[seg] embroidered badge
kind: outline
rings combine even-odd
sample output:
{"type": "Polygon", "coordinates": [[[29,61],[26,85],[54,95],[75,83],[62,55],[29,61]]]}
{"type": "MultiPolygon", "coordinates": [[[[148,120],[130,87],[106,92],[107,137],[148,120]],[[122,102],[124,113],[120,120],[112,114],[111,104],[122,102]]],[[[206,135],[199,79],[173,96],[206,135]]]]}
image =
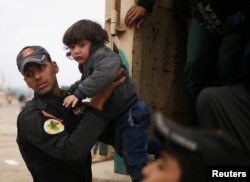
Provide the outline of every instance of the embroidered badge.
{"type": "Polygon", "coordinates": [[[28,56],[32,54],[34,51],[32,48],[28,48],[22,51],[22,56],[23,58],[28,56]]]}
{"type": "Polygon", "coordinates": [[[51,134],[56,134],[60,133],[64,131],[64,125],[59,121],[55,119],[49,119],[45,121],[44,125],[44,129],[46,133],[51,134]]]}

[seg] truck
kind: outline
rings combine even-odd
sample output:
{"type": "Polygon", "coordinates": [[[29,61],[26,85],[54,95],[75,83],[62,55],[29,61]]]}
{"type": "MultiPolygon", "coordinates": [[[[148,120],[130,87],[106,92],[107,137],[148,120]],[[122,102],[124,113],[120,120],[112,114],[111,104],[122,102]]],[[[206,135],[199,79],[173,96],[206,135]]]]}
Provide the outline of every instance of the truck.
{"type": "MultiPolygon", "coordinates": [[[[183,125],[187,124],[188,116],[186,90],[184,75],[184,67],[186,59],[186,50],[187,28],[186,23],[183,19],[176,15],[174,4],[174,0],[157,0],[153,8],[153,13],[148,14],[141,28],[137,30],[136,26],[131,27],[127,27],[124,22],[125,16],[129,8],[136,3],[134,0],[105,0],[105,21],[104,26],[109,35],[109,42],[108,46],[118,53],[129,70],[130,74],[136,83],[138,95],[147,103],[150,108],[152,113],[156,112],[160,112],[177,122],[183,125]]],[[[122,158],[115,154],[115,167],[114,172],[117,173],[126,174],[126,170],[124,167],[122,158]]],[[[100,153],[103,155],[107,154],[107,146],[100,144],[100,153]]],[[[152,132],[150,132],[150,136],[153,136],[152,132]]]]}
{"type": "Polygon", "coordinates": [[[109,46],[114,50],[118,52],[129,69],[132,77],[136,83],[138,95],[148,104],[152,112],[158,111],[163,113],[174,120],[183,124],[187,122],[188,117],[186,93],[186,89],[184,77],[184,67],[186,59],[186,47],[187,31],[185,22],[180,17],[176,16],[175,8],[173,4],[174,0],[157,0],[153,8],[153,13],[147,15],[142,27],[138,29],[135,27],[126,27],[124,20],[126,13],[131,6],[135,4],[135,0],[106,0],[105,9],[105,29],[107,30],[110,37],[110,41],[109,46]]]}

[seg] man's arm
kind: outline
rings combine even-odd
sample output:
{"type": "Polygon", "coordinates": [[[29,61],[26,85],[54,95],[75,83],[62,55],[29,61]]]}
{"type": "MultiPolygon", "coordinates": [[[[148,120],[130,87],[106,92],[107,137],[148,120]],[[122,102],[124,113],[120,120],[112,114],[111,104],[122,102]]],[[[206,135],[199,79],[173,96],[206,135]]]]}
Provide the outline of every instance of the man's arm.
{"type": "MultiPolygon", "coordinates": [[[[127,77],[123,77],[118,80],[114,82],[107,87],[96,95],[97,96],[92,97],[91,102],[90,100],[90,105],[95,108],[101,110],[103,109],[104,104],[106,101],[110,96],[115,88],[119,86],[123,83],[125,82],[126,78],[127,77]]],[[[124,69],[120,68],[119,71],[120,72],[124,69]]]]}

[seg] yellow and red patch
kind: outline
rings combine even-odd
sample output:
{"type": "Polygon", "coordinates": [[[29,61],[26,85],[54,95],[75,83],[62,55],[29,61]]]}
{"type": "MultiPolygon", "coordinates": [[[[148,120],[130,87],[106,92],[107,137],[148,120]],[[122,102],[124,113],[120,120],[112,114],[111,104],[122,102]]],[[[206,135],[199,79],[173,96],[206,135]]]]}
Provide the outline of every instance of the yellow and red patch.
{"type": "Polygon", "coordinates": [[[32,48],[28,48],[22,51],[22,56],[23,58],[31,55],[34,51],[32,48]]]}
{"type": "Polygon", "coordinates": [[[53,119],[49,119],[45,121],[44,125],[44,129],[46,133],[51,134],[56,134],[60,133],[64,131],[64,126],[59,120],[53,119]]]}

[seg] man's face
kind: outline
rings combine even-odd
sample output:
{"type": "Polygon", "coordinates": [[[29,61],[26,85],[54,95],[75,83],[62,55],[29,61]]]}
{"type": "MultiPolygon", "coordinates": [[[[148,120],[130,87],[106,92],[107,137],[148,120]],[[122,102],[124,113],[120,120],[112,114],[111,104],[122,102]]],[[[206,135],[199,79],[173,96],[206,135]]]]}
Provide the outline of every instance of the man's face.
{"type": "Polygon", "coordinates": [[[181,169],[179,164],[176,158],[175,157],[164,152],[163,152],[161,156],[157,160],[150,163],[146,166],[144,168],[142,171],[143,177],[143,182],[180,182],[181,173],[181,169]]]}
{"type": "Polygon", "coordinates": [[[28,62],[26,66],[25,64],[24,75],[24,79],[26,83],[28,86],[29,87],[34,90],[34,92],[41,95],[50,94],[56,94],[57,96],[59,88],[57,83],[56,74],[59,70],[57,64],[54,62],[51,63],[51,62],[46,61],[45,64],[29,63],[28,62]]]}

